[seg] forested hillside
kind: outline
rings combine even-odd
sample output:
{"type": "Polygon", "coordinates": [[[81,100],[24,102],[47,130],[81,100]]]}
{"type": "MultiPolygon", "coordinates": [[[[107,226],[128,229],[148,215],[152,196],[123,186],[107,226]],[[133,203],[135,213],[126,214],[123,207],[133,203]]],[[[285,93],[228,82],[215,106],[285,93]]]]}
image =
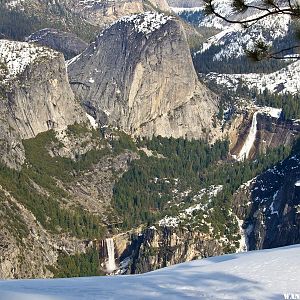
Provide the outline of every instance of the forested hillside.
{"type": "Polygon", "coordinates": [[[4,1],[0,1],[0,31],[2,35],[2,38],[7,38],[21,41],[34,32],[44,28],[54,28],[74,33],[89,43],[93,37],[94,38],[98,30],[96,27],[73,15],[64,9],[57,11],[52,11],[48,8],[42,13],[33,14],[27,11],[11,8],[7,8],[4,1]]]}
{"type": "MultiPolygon", "coordinates": [[[[203,7],[195,9],[196,1],[170,0],[170,5],[189,7],[170,10],[165,0],[79,1],[72,0],[50,1],[0,1],[0,278],[37,278],[135,274],[151,271],[174,264],[211,256],[300,242],[299,227],[299,189],[300,175],[297,165],[300,155],[299,141],[300,133],[299,75],[300,67],[294,48],[287,50],[285,59],[250,60],[248,46],[263,38],[274,51],[295,42],[295,19],[281,15],[242,28],[203,14],[203,7]]],[[[227,1],[221,1],[219,7],[228,16],[243,19],[245,12],[234,13],[226,9],[227,1]]]]}

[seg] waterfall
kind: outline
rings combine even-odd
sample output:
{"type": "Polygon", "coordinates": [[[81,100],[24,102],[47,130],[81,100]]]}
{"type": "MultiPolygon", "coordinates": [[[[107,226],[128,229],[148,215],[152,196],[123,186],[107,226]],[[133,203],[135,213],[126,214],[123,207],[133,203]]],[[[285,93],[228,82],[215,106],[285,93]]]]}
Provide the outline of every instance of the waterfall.
{"type": "Polygon", "coordinates": [[[238,160],[241,161],[247,159],[250,153],[250,151],[254,143],[256,138],[257,128],[257,116],[258,112],[253,113],[253,117],[251,127],[246,140],[238,156],[238,160]]]}
{"type": "Polygon", "coordinates": [[[106,240],[107,252],[108,256],[108,260],[106,264],[107,273],[108,272],[110,273],[117,269],[115,262],[114,244],[114,242],[112,238],[107,238],[106,240]]]}

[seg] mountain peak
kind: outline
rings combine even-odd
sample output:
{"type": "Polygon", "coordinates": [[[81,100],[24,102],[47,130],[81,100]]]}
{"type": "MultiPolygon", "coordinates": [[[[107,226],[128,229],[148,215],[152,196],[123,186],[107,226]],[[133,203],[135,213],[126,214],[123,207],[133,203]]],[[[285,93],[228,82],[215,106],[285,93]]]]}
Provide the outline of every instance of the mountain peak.
{"type": "Polygon", "coordinates": [[[52,50],[51,49],[24,42],[20,42],[5,40],[0,40],[0,61],[6,70],[2,72],[4,76],[3,80],[7,82],[14,79],[25,70],[27,66],[42,58],[53,58],[58,56],[59,54],[52,50]]]}
{"type": "Polygon", "coordinates": [[[173,17],[165,15],[166,14],[148,11],[142,14],[136,14],[129,16],[125,16],[120,19],[115,23],[128,23],[134,26],[135,31],[139,33],[144,33],[142,34],[148,35],[155,31],[159,29],[164,25],[170,20],[174,19],[173,17]]]}
{"type": "Polygon", "coordinates": [[[149,136],[156,135],[181,137],[187,135],[188,137],[203,136],[202,127],[209,127],[213,116],[217,110],[217,99],[197,79],[184,29],[181,23],[174,18],[160,13],[148,12],[145,13],[122,18],[100,34],[95,42],[82,53],[68,64],[68,71],[71,84],[77,98],[85,105],[93,108],[101,125],[110,125],[121,129],[128,133],[143,136],[149,136]]]}

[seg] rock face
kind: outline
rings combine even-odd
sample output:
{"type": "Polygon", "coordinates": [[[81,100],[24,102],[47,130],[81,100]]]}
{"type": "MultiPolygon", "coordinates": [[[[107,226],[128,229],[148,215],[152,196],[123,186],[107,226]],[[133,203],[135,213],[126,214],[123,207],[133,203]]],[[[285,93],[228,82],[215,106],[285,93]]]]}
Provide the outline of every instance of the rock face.
{"type": "Polygon", "coordinates": [[[172,7],[183,7],[187,8],[194,7],[199,7],[201,3],[200,4],[198,0],[167,0],[168,4],[172,7]]]}
{"type": "MultiPolygon", "coordinates": [[[[189,230],[186,228],[177,228],[157,225],[142,229],[141,227],[133,229],[128,232],[123,233],[113,236],[114,246],[114,257],[117,263],[117,269],[113,274],[138,274],[148,272],[168,266],[196,259],[208,257],[216,255],[224,254],[224,248],[220,242],[209,237],[209,235],[198,231],[189,230]]],[[[108,260],[106,241],[102,240],[98,244],[101,261],[108,260]]],[[[105,272],[104,263],[103,270],[105,272]]]]}
{"type": "Polygon", "coordinates": [[[110,203],[113,196],[113,191],[114,185],[120,175],[127,171],[131,161],[138,158],[137,154],[129,152],[125,152],[115,157],[111,157],[107,156],[102,159],[100,159],[98,163],[94,165],[92,169],[82,175],[76,177],[76,179],[65,187],[68,191],[71,204],[77,205],[94,214],[100,215],[105,224],[110,224],[111,220],[115,218],[115,213],[112,212],[110,203]]]}
{"type": "Polygon", "coordinates": [[[299,155],[294,155],[261,174],[250,183],[242,188],[235,196],[234,210],[240,218],[245,220],[243,227],[245,229],[249,250],[271,248],[300,243],[300,178],[299,155]]]}
{"type": "MultiPolygon", "coordinates": [[[[20,21],[28,20],[28,24],[29,28],[34,28],[34,30],[41,29],[46,27],[59,28],[65,31],[72,32],[87,41],[96,36],[99,29],[103,29],[121,17],[134,14],[141,13],[148,11],[160,11],[171,12],[166,0],[61,0],[57,1],[47,0],[30,0],[22,1],[9,0],[0,2],[0,8],[4,10],[15,11],[21,16],[20,21]],[[34,26],[32,26],[33,21],[32,16],[34,16],[34,26]]],[[[5,24],[8,28],[12,26],[9,22],[5,24]]],[[[28,35],[32,32],[27,32],[27,28],[24,28],[28,35]]],[[[21,37],[18,31],[16,35],[21,37]]],[[[11,34],[8,29],[6,33],[11,34]]]]}
{"type": "Polygon", "coordinates": [[[153,227],[145,230],[140,234],[132,237],[132,248],[129,247],[124,254],[127,254],[131,252],[131,260],[127,268],[127,273],[132,274],[144,273],[175,264],[192,260],[198,258],[202,258],[217,255],[224,254],[222,247],[215,240],[208,239],[206,235],[199,232],[195,232],[184,229],[165,227],[161,227],[157,229],[153,227]]]}
{"type": "Polygon", "coordinates": [[[193,66],[185,33],[181,24],[171,17],[156,13],[147,13],[123,18],[104,31],[91,46],[69,63],[68,70],[71,85],[76,95],[86,107],[96,115],[101,125],[111,125],[122,129],[127,133],[145,136],[159,135],[166,136],[182,137],[186,136],[197,138],[211,134],[204,129],[212,128],[212,116],[217,112],[217,98],[205,87],[199,83],[193,66]]]}
{"type": "Polygon", "coordinates": [[[70,0],[72,1],[67,1],[67,5],[71,11],[79,15],[93,25],[100,26],[101,29],[123,16],[128,15],[135,13],[140,13],[144,11],[143,1],[139,0],[127,1],[129,0],[121,1],[84,1],[80,1],[70,0]]]}
{"type": "Polygon", "coordinates": [[[148,1],[142,0],[126,0],[110,1],[104,0],[96,1],[92,0],[90,1],[86,1],[68,0],[66,5],[74,12],[80,15],[91,24],[103,27],[115,21],[121,17],[125,16],[144,12],[148,10],[158,10],[170,12],[170,8],[166,0],[152,0],[148,1]]]}
{"type": "MultiPolygon", "coordinates": [[[[165,11],[165,12],[170,11],[170,8],[167,1],[165,0],[150,0],[150,2],[152,5],[160,10],[165,11]]],[[[147,2],[145,1],[144,1],[145,3],[147,2]]]]}
{"type": "Polygon", "coordinates": [[[1,150],[2,160],[11,166],[15,166],[24,161],[23,148],[20,140],[31,138],[42,132],[52,129],[62,129],[73,123],[86,120],[82,110],[79,105],[75,102],[73,94],[68,84],[67,79],[64,60],[62,55],[47,48],[36,46],[32,44],[0,40],[0,54],[1,70],[2,74],[0,79],[1,99],[0,103],[1,109],[1,139],[2,143],[1,150]]]}
{"type": "Polygon", "coordinates": [[[243,117],[243,121],[239,123],[238,130],[234,136],[229,135],[232,143],[232,148],[231,153],[238,157],[249,139],[249,135],[253,133],[252,143],[248,145],[248,153],[247,157],[251,158],[260,153],[266,153],[267,149],[272,149],[281,146],[291,146],[300,134],[300,124],[291,120],[286,120],[282,118],[280,109],[269,108],[264,108],[256,109],[256,113],[248,112],[243,117]],[[270,114],[270,111],[275,111],[277,115],[270,114]]]}
{"type": "Polygon", "coordinates": [[[152,0],[148,1],[142,0],[114,0],[110,1],[104,0],[96,1],[92,0],[84,1],[70,0],[66,2],[68,7],[75,13],[80,15],[91,24],[96,25],[102,27],[106,26],[110,24],[118,19],[123,16],[139,13],[142,13],[148,10],[158,10],[170,12],[170,9],[166,0],[152,0]]]}
{"type": "Polygon", "coordinates": [[[281,118],[275,118],[269,117],[265,115],[258,115],[258,123],[257,128],[258,132],[256,142],[256,149],[260,152],[264,154],[267,148],[273,148],[278,147],[282,145],[287,146],[292,145],[295,140],[299,137],[300,133],[300,124],[291,120],[285,120],[281,118]]]}
{"type": "MultiPolygon", "coordinates": [[[[53,277],[50,266],[55,266],[57,263],[57,258],[60,253],[66,253],[70,254],[79,253],[84,253],[87,249],[87,243],[85,239],[81,238],[77,238],[66,232],[56,233],[44,228],[37,219],[31,210],[20,203],[20,199],[17,199],[0,185],[0,203],[1,207],[0,214],[0,279],[15,278],[38,278],[53,277]]],[[[128,167],[129,160],[138,157],[130,153],[123,153],[115,157],[105,156],[87,172],[74,176],[74,181],[68,183],[64,188],[68,198],[69,210],[75,207],[79,207],[94,214],[100,216],[104,224],[110,224],[114,218],[113,213],[110,208],[110,202],[112,195],[114,182],[128,167]]],[[[32,188],[44,193],[45,198],[48,197],[48,192],[42,187],[32,181],[32,188]]]]}
{"type": "Polygon", "coordinates": [[[34,215],[14,198],[10,193],[0,186],[1,219],[0,224],[0,278],[18,278],[51,277],[52,273],[47,268],[47,266],[55,264],[59,251],[70,251],[68,252],[84,251],[84,244],[77,239],[53,235],[45,230],[37,221],[34,215]],[[22,238],[16,238],[16,236],[23,236],[22,238]]]}
{"type": "Polygon", "coordinates": [[[84,51],[88,44],[79,38],[75,35],[71,33],[59,31],[60,30],[46,28],[38,31],[32,34],[28,37],[26,39],[27,42],[33,42],[43,46],[46,46],[50,48],[60,52],[64,54],[65,59],[70,59],[84,51]]]}

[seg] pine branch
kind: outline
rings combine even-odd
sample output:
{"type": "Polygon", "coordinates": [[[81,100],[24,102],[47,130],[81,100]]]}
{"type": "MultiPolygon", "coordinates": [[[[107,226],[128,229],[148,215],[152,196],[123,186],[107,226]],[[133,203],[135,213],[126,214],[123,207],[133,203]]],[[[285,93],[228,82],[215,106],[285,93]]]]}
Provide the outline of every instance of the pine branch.
{"type": "Polygon", "coordinates": [[[294,7],[292,8],[280,8],[277,6],[272,10],[266,8],[255,6],[253,6],[245,4],[243,0],[235,0],[232,4],[232,6],[237,10],[235,11],[244,12],[248,9],[251,8],[262,11],[265,11],[266,13],[256,17],[244,20],[232,20],[224,16],[217,12],[212,2],[214,0],[204,0],[205,4],[206,2],[205,9],[205,13],[208,14],[213,14],[218,17],[227,22],[233,24],[242,24],[256,23],[256,22],[269,16],[271,16],[279,14],[286,14],[295,17],[300,17],[300,7],[299,9],[294,7]]]}
{"type": "Polygon", "coordinates": [[[298,55],[289,56],[281,55],[282,54],[289,51],[297,49],[300,49],[300,45],[297,45],[285,48],[275,52],[270,52],[270,48],[267,44],[262,41],[257,41],[259,42],[256,42],[253,49],[252,50],[246,49],[245,50],[246,55],[252,60],[257,62],[266,59],[300,59],[300,56],[298,55]]]}
{"type": "Polygon", "coordinates": [[[277,59],[300,59],[300,57],[299,55],[295,56],[289,56],[287,57],[283,55],[284,56],[277,56],[285,52],[297,49],[300,49],[300,45],[296,45],[294,46],[288,47],[280,50],[276,52],[270,53],[268,58],[277,59]]]}
{"type": "MultiPolygon", "coordinates": [[[[255,17],[242,20],[234,20],[227,17],[217,12],[216,8],[214,7],[213,0],[203,0],[205,3],[205,13],[210,15],[213,14],[217,17],[231,24],[239,24],[246,28],[250,27],[259,21],[266,18],[270,16],[281,15],[288,15],[299,20],[300,16],[300,6],[297,1],[294,5],[291,0],[288,0],[288,6],[283,8],[279,7],[274,0],[262,0],[265,7],[249,5],[245,3],[245,0],[232,0],[232,6],[235,12],[239,12],[242,13],[246,12],[249,8],[265,12],[255,17]]],[[[288,48],[282,49],[279,51],[272,53],[269,48],[264,42],[257,41],[253,50],[245,50],[248,57],[255,61],[260,61],[264,59],[272,58],[277,59],[288,59],[285,56],[281,56],[282,53],[293,50],[300,47],[300,45],[293,46],[288,48]]],[[[300,59],[300,55],[298,56],[288,56],[289,59],[300,59]]],[[[300,37],[300,29],[296,32],[296,36],[300,37]]]]}
{"type": "Polygon", "coordinates": [[[288,56],[290,57],[282,56],[276,56],[270,55],[268,58],[280,60],[292,59],[296,59],[299,60],[300,58],[300,56],[288,56]]]}

